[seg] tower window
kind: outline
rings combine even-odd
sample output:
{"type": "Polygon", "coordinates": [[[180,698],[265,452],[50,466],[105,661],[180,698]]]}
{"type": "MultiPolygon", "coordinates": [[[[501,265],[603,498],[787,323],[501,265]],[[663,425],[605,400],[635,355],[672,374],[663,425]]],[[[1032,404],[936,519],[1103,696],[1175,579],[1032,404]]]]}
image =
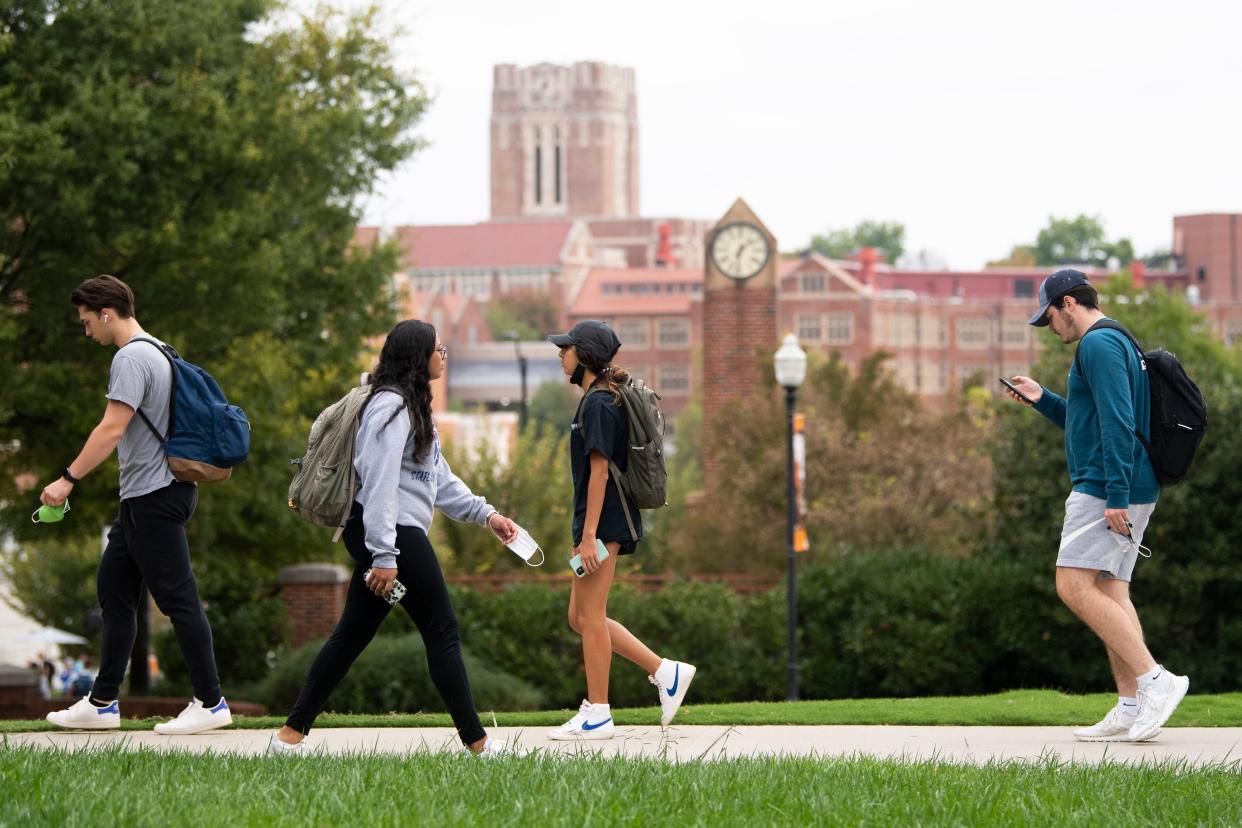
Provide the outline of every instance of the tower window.
{"type": "Polygon", "coordinates": [[[562,203],[561,180],[561,148],[558,142],[555,148],[554,154],[555,170],[554,174],[555,180],[555,203],[562,203]]]}
{"type": "Polygon", "coordinates": [[[542,168],[541,147],[536,146],[534,150],[534,177],[535,199],[535,204],[541,204],[542,200],[542,168]]]}

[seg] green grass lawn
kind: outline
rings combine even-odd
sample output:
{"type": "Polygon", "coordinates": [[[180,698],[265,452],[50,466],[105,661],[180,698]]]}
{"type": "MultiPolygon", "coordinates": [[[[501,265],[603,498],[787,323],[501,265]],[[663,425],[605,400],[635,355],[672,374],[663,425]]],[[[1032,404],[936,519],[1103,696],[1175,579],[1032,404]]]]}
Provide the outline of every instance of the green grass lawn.
{"type": "MultiPolygon", "coordinates": [[[[1116,697],[1108,694],[1069,695],[1047,690],[1021,690],[979,697],[841,700],[790,702],[686,705],[678,715],[677,725],[1025,725],[1078,726],[1095,722],[1115,703],[1116,697]]],[[[1242,693],[1223,694],[1187,696],[1168,725],[1172,727],[1242,727],[1242,693]]],[[[351,715],[323,714],[315,727],[389,727],[452,726],[448,714],[351,715]]],[[[483,724],[496,726],[535,727],[560,725],[568,716],[566,710],[531,712],[482,712],[483,724]]],[[[657,707],[613,710],[617,725],[658,724],[657,707]]],[[[283,723],[283,716],[238,717],[234,719],[236,728],[274,728],[283,723]]],[[[0,721],[0,733],[57,729],[45,721],[0,721]]],[[[124,729],[150,729],[152,721],[122,720],[124,729]]]]}
{"type": "Polygon", "coordinates": [[[1242,825],[1242,777],[1233,765],[1190,770],[1179,764],[1089,766],[1046,760],[1032,763],[1002,762],[977,767],[929,762],[905,763],[867,759],[752,758],[671,764],[656,760],[584,758],[571,761],[545,756],[483,760],[458,754],[390,756],[354,755],[301,758],[128,751],[115,747],[60,752],[34,748],[0,748],[0,824],[28,826],[371,825],[673,825],[677,826],[858,825],[1242,825]]]}

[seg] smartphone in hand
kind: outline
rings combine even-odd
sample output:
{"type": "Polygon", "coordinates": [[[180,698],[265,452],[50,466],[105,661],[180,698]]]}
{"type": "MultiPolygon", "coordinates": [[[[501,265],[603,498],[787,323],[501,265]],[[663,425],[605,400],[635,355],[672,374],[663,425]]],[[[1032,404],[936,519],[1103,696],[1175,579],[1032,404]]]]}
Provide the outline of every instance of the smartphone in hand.
{"type": "Polygon", "coordinates": [[[1010,381],[1003,377],[999,377],[998,379],[1000,383],[1019,397],[1023,401],[1030,405],[1034,405],[1036,403],[1023,393],[1010,381]]]}
{"type": "MultiPolygon", "coordinates": [[[[580,554],[576,554],[569,560],[570,567],[576,577],[583,577],[586,573],[580,554]]],[[[603,541],[596,538],[596,547],[598,558],[601,563],[609,557],[609,553],[606,546],[603,541]]]]}

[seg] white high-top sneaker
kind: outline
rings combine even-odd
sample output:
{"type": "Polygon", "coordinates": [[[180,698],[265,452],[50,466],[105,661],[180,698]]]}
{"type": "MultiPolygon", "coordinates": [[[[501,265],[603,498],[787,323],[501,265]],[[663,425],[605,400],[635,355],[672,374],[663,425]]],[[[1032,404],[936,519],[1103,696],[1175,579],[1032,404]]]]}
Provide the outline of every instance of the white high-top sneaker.
{"type": "Polygon", "coordinates": [[[232,723],[231,713],[223,696],[213,708],[207,709],[200,700],[194,698],[180,714],[173,720],[155,725],[154,732],[163,735],[194,735],[227,726],[232,723]]]}
{"type": "Polygon", "coordinates": [[[587,739],[594,740],[612,738],[615,734],[615,728],[609,706],[605,704],[593,705],[584,699],[578,713],[562,726],[549,732],[548,738],[554,740],[566,740],[570,741],[587,739]]]}
{"type": "Polygon", "coordinates": [[[1188,691],[1189,681],[1188,676],[1179,676],[1165,669],[1159,678],[1146,687],[1140,685],[1137,691],[1138,713],[1129,733],[1129,740],[1137,742],[1153,738],[1159,733],[1188,691]]]}
{"type": "Polygon", "coordinates": [[[1119,701],[1105,716],[1101,721],[1094,725],[1074,730],[1073,735],[1076,740],[1089,742],[1121,742],[1130,741],[1129,732],[1136,718],[1136,706],[1125,708],[1119,701]]]}
{"type": "Polygon", "coordinates": [[[698,668],[691,664],[663,659],[655,674],[649,676],[649,681],[657,687],[662,714],[661,725],[666,726],[670,723],[678,711],[698,668]]]}
{"type": "Polygon", "coordinates": [[[46,716],[47,721],[65,729],[96,730],[118,730],[120,725],[119,702],[114,700],[104,708],[97,707],[90,702],[88,694],[66,710],[49,712],[46,716]]]}

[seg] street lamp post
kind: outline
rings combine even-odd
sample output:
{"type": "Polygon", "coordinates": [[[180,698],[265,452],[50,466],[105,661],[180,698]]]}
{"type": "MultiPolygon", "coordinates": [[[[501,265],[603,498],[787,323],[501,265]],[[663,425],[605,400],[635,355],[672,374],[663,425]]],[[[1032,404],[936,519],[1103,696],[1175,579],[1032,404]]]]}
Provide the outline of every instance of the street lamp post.
{"type": "Polygon", "coordinates": [[[791,333],[785,337],[774,357],[776,380],[785,390],[787,429],[787,492],[788,634],[788,700],[795,701],[799,699],[798,678],[796,566],[794,537],[797,518],[794,470],[794,414],[797,392],[806,375],[807,355],[798,345],[797,337],[791,333]]]}
{"type": "Polygon", "coordinates": [[[528,360],[522,353],[520,347],[520,335],[515,331],[506,331],[502,338],[513,341],[520,374],[520,393],[519,426],[520,431],[524,431],[527,423],[528,412],[527,395],[527,376],[528,360]]]}

